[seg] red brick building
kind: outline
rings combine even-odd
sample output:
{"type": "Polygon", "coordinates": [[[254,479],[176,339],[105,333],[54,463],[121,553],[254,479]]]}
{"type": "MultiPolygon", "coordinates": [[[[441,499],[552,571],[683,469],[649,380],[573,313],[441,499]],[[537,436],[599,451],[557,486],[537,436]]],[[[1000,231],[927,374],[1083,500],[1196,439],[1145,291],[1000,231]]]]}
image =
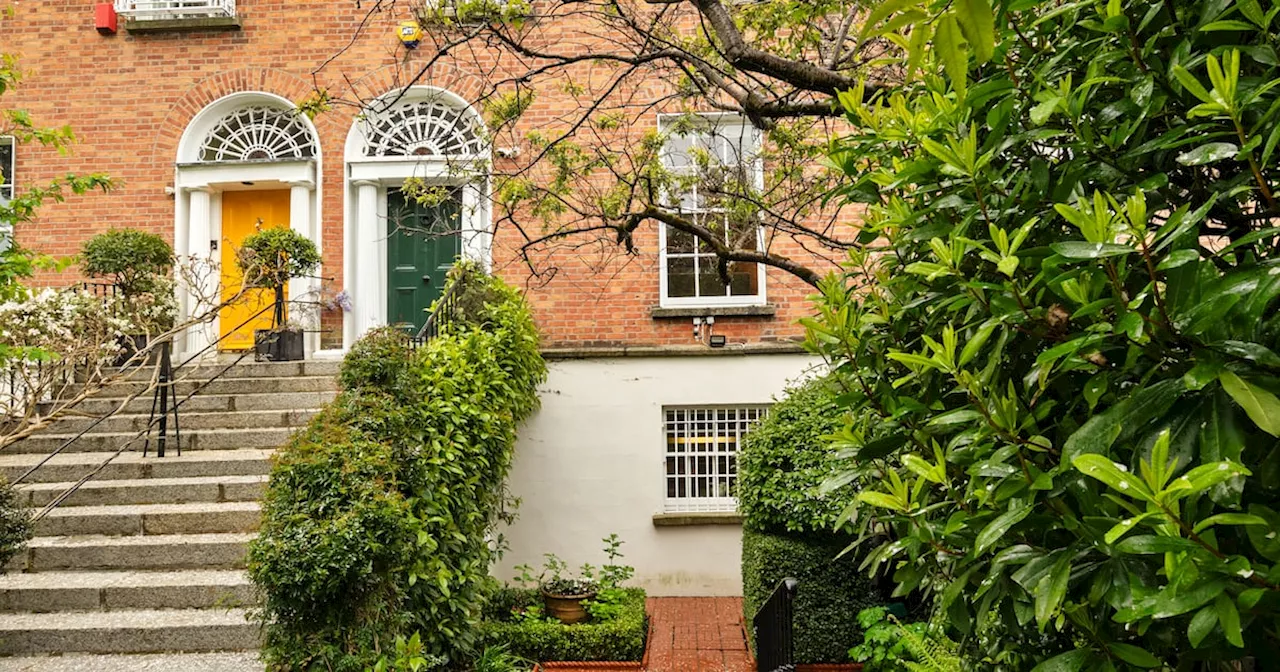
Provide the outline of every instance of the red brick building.
{"type": "MultiPolygon", "coordinates": [[[[69,156],[27,145],[13,147],[8,175],[18,190],[69,173],[105,172],[120,182],[110,194],[75,198],[42,209],[39,221],[14,232],[19,243],[44,253],[71,256],[89,236],[113,227],[140,228],[164,235],[179,254],[225,263],[241,238],[259,224],[289,226],[315,240],[323,255],[322,278],[294,281],[293,298],[345,292],[351,309],[327,308],[308,346],[308,358],[337,355],[370,327],[399,320],[433,296],[441,268],[457,254],[475,259],[527,290],[553,364],[542,411],[523,434],[512,488],[525,500],[521,521],[510,531],[513,565],[556,551],[572,563],[592,559],[599,538],[617,531],[626,541],[640,581],[656,593],[736,593],[738,532],[733,523],[734,452],[739,435],[784,386],[815,363],[790,343],[802,334],[795,320],[807,313],[809,286],[781,271],[739,265],[728,286],[707,269],[706,258],[650,225],[637,234],[638,253],[560,248],[538,258],[557,273],[536,278],[519,254],[520,238],[494,222],[487,180],[458,178],[452,166],[492,162],[497,169],[520,152],[520,132],[554,123],[568,100],[542,94],[523,118],[511,146],[489,147],[476,101],[499,57],[493,53],[444,58],[406,91],[405,78],[434,56],[427,49],[405,50],[395,35],[399,21],[411,18],[406,3],[384,3],[386,11],[369,14],[370,1],[270,0],[116,1],[118,32],[98,34],[93,0],[17,0],[13,17],[0,23],[0,51],[17,54],[25,79],[0,104],[29,111],[40,124],[70,124],[80,141],[69,156]],[[458,232],[428,244],[396,230],[397,212],[422,216],[395,194],[411,176],[453,189],[447,216],[458,232]],[[310,120],[292,109],[319,87],[344,100],[396,101],[376,114],[341,105],[310,120]],[[697,460],[683,452],[695,439],[708,448],[697,460]],[[724,348],[708,347],[712,334],[727,337],[724,348]]],[[[722,117],[708,118],[730,153],[757,142],[752,131],[722,117]]],[[[792,242],[776,240],[773,249],[802,254],[792,242]]],[[[40,279],[51,284],[73,282],[70,275],[40,279]]],[[[245,345],[232,333],[223,346],[245,345]]]]}

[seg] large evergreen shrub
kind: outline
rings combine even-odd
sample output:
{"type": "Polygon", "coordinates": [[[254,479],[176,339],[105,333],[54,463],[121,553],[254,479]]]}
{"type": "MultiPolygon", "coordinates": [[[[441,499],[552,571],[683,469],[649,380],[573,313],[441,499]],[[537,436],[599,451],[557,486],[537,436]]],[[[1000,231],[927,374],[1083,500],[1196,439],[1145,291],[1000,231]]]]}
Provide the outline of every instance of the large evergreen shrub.
{"type": "Polygon", "coordinates": [[[271,670],[365,671],[384,653],[395,651],[395,638],[418,634],[425,653],[459,660],[475,652],[476,627],[490,582],[488,571],[492,556],[489,534],[503,511],[505,483],[519,422],[537,407],[536,386],[546,376],[533,321],[520,293],[497,280],[472,271],[459,271],[454,277],[488,285],[493,300],[474,308],[482,318],[448,331],[414,353],[387,344],[388,333],[375,332],[344,361],[343,382],[350,386],[276,457],[265,501],[262,531],[250,550],[250,576],[263,593],[264,656],[271,670]],[[384,357],[395,356],[400,374],[392,376],[384,357]]]}
{"type": "Polygon", "coordinates": [[[843,398],[856,422],[836,446],[855,458],[862,524],[887,538],[868,544],[870,567],[929,595],[975,670],[1053,671],[1167,669],[1183,671],[1273,669],[1280,653],[1280,305],[1280,215],[1275,150],[1280,144],[1280,72],[1273,1],[1225,0],[1040,2],[1036,0],[938,1],[879,4],[868,19],[867,35],[890,34],[902,48],[902,70],[925,76],[841,96],[853,128],[832,153],[851,178],[845,197],[867,204],[864,230],[841,276],[822,283],[819,319],[809,323],[812,347],[832,360],[848,391],[843,398]]]}
{"type": "Polygon", "coordinates": [[[859,556],[838,557],[855,538],[848,530],[837,530],[835,524],[855,496],[846,489],[824,494],[820,487],[832,474],[833,460],[827,437],[843,428],[843,416],[831,379],[814,378],[788,389],[786,395],[771,408],[769,414],[745,436],[739,462],[738,500],[744,527],[742,562],[744,609],[748,622],[783,578],[790,576],[801,580],[794,612],[796,662],[805,663],[826,663],[847,661],[848,650],[862,639],[856,613],[863,607],[881,603],[881,596],[869,579],[856,571],[859,556]]]}

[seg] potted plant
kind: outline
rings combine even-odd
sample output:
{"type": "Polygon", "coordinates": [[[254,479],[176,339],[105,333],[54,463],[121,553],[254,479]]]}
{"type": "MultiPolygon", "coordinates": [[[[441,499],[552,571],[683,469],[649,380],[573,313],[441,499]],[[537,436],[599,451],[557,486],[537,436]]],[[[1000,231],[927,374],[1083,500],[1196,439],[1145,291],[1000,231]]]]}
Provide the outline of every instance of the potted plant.
{"type": "Polygon", "coordinates": [[[311,275],[319,265],[321,260],[314,242],[289,228],[273,228],[259,231],[246,237],[237,255],[237,262],[244,275],[245,286],[271,289],[274,295],[272,330],[255,330],[255,344],[259,358],[271,361],[295,361],[303,359],[303,330],[298,326],[285,323],[285,289],[290,279],[311,275]]]}
{"type": "Polygon", "coordinates": [[[531,568],[527,565],[517,567],[522,573],[520,580],[524,584],[535,583],[543,600],[546,614],[565,624],[581,623],[590,617],[607,619],[618,610],[624,596],[620,585],[634,575],[634,567],[617,564],[617,560],[623,556],[620,550],[621,542],[615,533],[603,540],[608,562],[597,570],[592,564],[583,564],[576,576],[569,573],[568,565],[554,554],[546,554],[542,572],[537,578],[533,577],[531,568]]]}
{"type": "Polygon", "coordinates": [[[162,332],[172,327],[176,307],[173,284],[169,274],[174,262],[172,247],[157,234],[131,229],[112,229],[91,238],[83,245],[80,258],[82,271],[90,277],[109,280],[124,315],[138,331],[122,339],[122,353],[116,365],[122,365],[147,346],[152,333],[162,332]]]}

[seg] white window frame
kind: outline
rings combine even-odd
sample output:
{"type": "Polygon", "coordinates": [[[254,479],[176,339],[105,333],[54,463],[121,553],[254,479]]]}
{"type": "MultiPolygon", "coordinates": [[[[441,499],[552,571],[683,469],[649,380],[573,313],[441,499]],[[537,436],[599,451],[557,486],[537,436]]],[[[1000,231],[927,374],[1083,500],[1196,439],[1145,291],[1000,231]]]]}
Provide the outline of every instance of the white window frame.
{"type": "Polygon", "coordinates": [[[733,513],[738,511],[736,492],[739,473],[738,462],[743,436],[769,413],[769,404],[734,404],[730,405],[675,405],[663,407],[663,483],[664,513],[733,513]],[[698,413],[717,414],[727,412],[736,414],[736,419],[696,419],[698,413]],[[710,423],[712,436],[694,436],[700,425],[710,423]],[[686,446],[712,445],[708,450],[698,451],[674,449],[682,443],[686,446]],[[724,491],[713,495],[692,494],[698,489],[724,491]],[[714,426],[722,422],[734,425],[727,432],[714,426]],[[683,420],[673,418],[678,413],[687,413],[683,420]],[[723,450],[730,438],[733,450],[723,450]],[[684,473],[680,472],[680,460],[684,460],[684,473]],[[704,468],[697,461],[705,457],[704,468]],[[679,495],[683,483],[685,494],[679,495]]]}
{"type": "Polygon", "coordinates": [[[0,146],[7,146],[11,148],[9,164],[3,172],[5,179],[2,185],[0,183],[0,199],[5,200],[11,200],[16,194],[16,168],[17,142],[13,136],[4,136],[0,135],[0,146]]]}
{"type": "Polygon", "coordinates": [[[117,14],[139,20],[163,20],[181,18],[225,17],[230,18],[236,17],[236,0],[114,0],[114,8],[117,14]]]}
{"type": "MultiPolygon", "coordinates": [[[[740,295],[677,297],[669,297],[667,225],[659,224],[660,307],[724,307],[765,305],[767,300],[766,277],[766,268],[764,264],[755,261],[757,276],[757,293],[752,295],[740,295]]],[[[694,116],[700,117],[708,128],[734,126],[742,127],[752,134],[758,154],[762,145],[761,133],[744,118],[734,113],[700,113],[694,116]]],[[[762,159],[757,155],[753,161],[756,189],[763,189],[764,175],[762,159]]],[[[673,121],[688,116],[681,114],[658,114],[659,131],[666,133],[666,127],[673,121]]],[[[664,143],[661,156],[664,167],[673,172],[680,172],[670,166],[668,145],[664,143]]],[[[765,241],[763,227],[757,227],[757,249],[764,251],[765,241]]],[[[705,256],[696,254],[680,256],[705,256]]]]}

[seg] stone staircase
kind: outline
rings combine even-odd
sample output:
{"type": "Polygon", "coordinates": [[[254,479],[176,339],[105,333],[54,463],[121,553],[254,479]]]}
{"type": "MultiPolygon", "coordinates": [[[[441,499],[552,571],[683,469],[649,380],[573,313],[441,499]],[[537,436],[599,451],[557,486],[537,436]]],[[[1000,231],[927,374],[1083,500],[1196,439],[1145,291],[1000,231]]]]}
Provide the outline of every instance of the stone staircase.
{"type": "MultiPolygon", "coordinates": [[[[142,457],[140,441],[38,523],[35,537],[0,580],[0,656],[39,656],[64,653],[123,654],[252,650],[258,647],[258,628],[245,617],[255,598],[243,570],[246,548],[260,522],[259,500],[267,480],[270,454],[336,394],[337,362],[238,364],[181,407],[182,454],[178,457],[171,441],[166,458],[142,457]]],[[[34,474],[18,490],[32,507],[43,507],[148,424],[152,397],[144,395],[98,426],[34,474]]],[[[146,387],[144,381],[120,381],[79,406],[80,417],[70,417],[0,453],[0,472],[12,480],[130,394],[146,387]]],[[[177,387],[180,398],[223,367],[197,367],[177,387]]],[[[0,660],[0,669],[44,669],[21,666],[13,658],[0,660]]]]}

